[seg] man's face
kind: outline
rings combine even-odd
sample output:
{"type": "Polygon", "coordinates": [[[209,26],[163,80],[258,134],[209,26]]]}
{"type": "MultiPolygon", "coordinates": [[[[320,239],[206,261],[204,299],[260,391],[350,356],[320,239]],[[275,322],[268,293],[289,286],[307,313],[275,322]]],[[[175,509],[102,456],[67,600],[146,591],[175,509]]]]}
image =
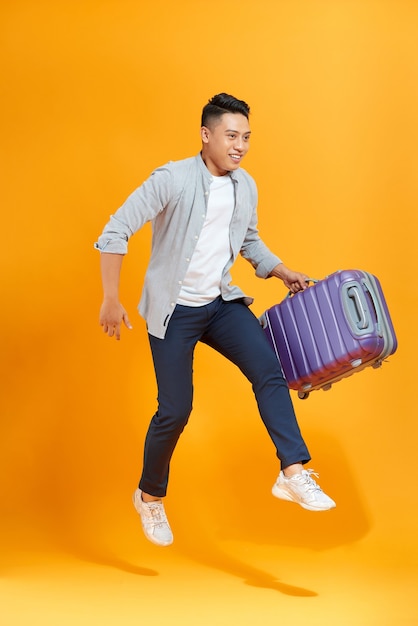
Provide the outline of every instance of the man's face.
{"type": "Polygon", "coordinates": [[[249,122],[243,114],[226,113],[220,118],[213,121],[209,127],[201,127],[202,149],[202,156],[208,170],[215,176],[222,176],[230,171],[238,169],[242,160],[248,151],[249,147],[250,132],[249,122]]]}

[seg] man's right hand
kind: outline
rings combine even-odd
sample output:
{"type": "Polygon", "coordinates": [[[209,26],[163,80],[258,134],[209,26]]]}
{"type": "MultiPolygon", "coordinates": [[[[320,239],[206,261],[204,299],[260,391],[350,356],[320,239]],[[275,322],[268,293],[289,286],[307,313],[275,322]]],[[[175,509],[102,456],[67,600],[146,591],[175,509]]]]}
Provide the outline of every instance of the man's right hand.
{"type": "Polygon", "coordinates": [[[127,312],[121,304],[117,301],[104,300],[100,310],[100,324],[103,328],[104,332],[110,337],[114,337],[119,341],[121,337],[121,326],[123,322],[128,329],[132,329],[132,326],[129,320],[127,312]]]}

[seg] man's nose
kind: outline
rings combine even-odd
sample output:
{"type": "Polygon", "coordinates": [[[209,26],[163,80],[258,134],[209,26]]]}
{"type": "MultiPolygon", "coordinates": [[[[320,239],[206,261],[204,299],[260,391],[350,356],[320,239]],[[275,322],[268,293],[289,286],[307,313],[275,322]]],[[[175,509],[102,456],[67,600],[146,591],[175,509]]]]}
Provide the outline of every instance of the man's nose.
{"type": "Polygon", "coordinates": [[[243,151],[244,147],[243,137],[236,137],[234,145],[235,149],[240,150],[238,151],[243,151]]]}

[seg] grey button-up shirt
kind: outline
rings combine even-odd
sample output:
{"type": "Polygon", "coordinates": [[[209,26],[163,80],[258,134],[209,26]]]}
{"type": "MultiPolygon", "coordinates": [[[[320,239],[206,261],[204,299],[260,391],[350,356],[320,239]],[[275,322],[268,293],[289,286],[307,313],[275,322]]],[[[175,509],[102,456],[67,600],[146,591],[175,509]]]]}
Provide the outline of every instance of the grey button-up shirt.
{"type": "MultiPolygon", "coordinates": [[[[150,261],[146,273],[138,312],[146,319],[149,334],[163,339],[171,316],[174,310],[185,275],[205,220],[211,176],[200,155],[169,163],[155,170],[147,180],[133,192],[110,219],[95,245],[100,252],[127,254],[129,238],[147,222],[152,221],[152,248],[150,261]]],[[[235,188],[235,205],[230,227],[231,258],[223,271],[221,279],[221,295],[226,301],[242,298],[248,306],[254,300],[247,296],[236,286],[231,284],[230,269],[239,253],[255,267],[257,277],[267,278],[275,266],[281,262],[260,239],[257,228],[257,190],[255,182],[247,172],[241,168],[230,173],[235,188]]]]}

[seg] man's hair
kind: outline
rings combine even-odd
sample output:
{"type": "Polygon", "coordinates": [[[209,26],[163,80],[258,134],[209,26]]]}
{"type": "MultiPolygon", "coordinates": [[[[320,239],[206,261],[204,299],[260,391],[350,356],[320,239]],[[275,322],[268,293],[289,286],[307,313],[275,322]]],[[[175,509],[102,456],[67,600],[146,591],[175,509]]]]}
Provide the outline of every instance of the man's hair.
{"type": "Polygon", "coordinates": [[[203,108],[202,113],[201,126],[207,126],[212,122],[220,119],[220,117],[226,113],[238,113],[244,115],[248,120],[250,112],[250,106],[245,102],[225,93],[220,93],[209,100],[207,104],[203,108]]]}

